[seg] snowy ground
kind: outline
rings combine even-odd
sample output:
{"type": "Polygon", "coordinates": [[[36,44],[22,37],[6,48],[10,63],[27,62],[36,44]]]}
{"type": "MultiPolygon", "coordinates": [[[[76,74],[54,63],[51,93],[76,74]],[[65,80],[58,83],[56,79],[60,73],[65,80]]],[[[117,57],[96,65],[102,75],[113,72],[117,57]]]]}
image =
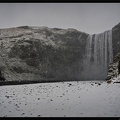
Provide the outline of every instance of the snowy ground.
{"type": "Polygon", "coordinates": [[[105,82],[95,81],[81,81],[79,82],[65,82],[47,83],[29,84],[21,85],[1,86],[0,87],[0,117],[53,117],[120,117],[120,83],[111,83],[109,84],[105,82]]]}

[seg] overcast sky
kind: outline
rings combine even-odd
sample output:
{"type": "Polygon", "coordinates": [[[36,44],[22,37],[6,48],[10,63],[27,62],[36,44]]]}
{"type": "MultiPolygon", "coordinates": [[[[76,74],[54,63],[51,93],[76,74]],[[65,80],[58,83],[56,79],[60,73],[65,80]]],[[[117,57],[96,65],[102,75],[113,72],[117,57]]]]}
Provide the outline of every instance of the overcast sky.
{"type": "Polygon", "coordinates": [[[90,34],[98,33],[103,32],[106,30],[110,29],[120,22],[120,3],[0,3],[0,28],[4,28],[15,27],[26,25],[31,26],[46,26],[52,28],[56,27],[61,28],[66,28],[64,29],[70,28],[74,28],[80,31],[86,32],[90,34]]]}

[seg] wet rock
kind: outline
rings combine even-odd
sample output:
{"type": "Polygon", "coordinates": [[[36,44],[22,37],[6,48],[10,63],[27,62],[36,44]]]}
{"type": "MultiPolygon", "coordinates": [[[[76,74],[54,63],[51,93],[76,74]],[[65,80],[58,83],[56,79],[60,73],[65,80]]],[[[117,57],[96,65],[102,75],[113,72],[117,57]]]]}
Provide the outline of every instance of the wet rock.
{"type": "Polygon", "coordinates": [[[120,52],[120,43],[119,45],[120,37],[120,33],[119,35],[120,31],[120,23],[119,23],[113,27],[112,30],[112,37],[113,41],[112,39],[113,43],[113,55],[114,59],[115,57],[117,58],[113,60],[115,60],[115,61],[120,58],[119,54],[118,57],[117,57],[116,57],[118,53],[120,52]]]}
{"type": "Polygon", "coordinates": [[[113,68],[111,68],[107,71],[109,72],[113,72],[113,68]]]}
{"type": "Polygon", "coordinates": [[[113,77],[109,75],[110,76],[107,76],[106,80],[109,80],[113,77]]]}
{"type": "Polygon", "coordinates": [[[120,82],[116,81],[116,82],[113,83],[120,83],[120,82]]]}
{"type": "Polygon", "coordinates": [[[111,80],[107,80],[107,83],[111,83],[113,81],[111,80]]]}
{"type": "Polygon", "coordinates": [[[1,72],[0,70],[0,81],[5,81],[5,80],[4,76],[1,72]]]}
{"type": "Polygon", "coordinates": [[[113,63],[110,64],[108,68],[108,72],[106,80],[110,80],[116,78],[118,75],[118,64],[120,60],[120,53],[118,53],[114,58],[113,63]]]}

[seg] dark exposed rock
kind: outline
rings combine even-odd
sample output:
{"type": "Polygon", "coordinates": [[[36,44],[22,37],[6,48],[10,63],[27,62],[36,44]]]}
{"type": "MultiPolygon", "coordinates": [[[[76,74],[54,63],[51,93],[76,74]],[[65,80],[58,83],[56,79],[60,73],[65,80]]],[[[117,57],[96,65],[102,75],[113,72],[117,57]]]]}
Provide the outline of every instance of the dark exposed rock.
{"type": "Polygon", "coordinates": [[[5,79],[0,70],[0,81],[5,81],[5,79]]]}
{"type": "Polygon", "coordinates": [[[119,73],[119,68],[120,54],[120,23],[118,24],[112,28],[112,34],[113,48],[113,63],[110,64],[108,70],[108,74],[106,80],[108,80],[108,81],[113,79],[117,77],[119,73]]]}
{"type": "Polygon", "coordinates": [[[113,70],[113,68],[111,68],[107,71],[110,72],[114,71],[113,70]]]}
{"type": "Polygon", "coordinates": [[[18,28],[29,29],[29,27],[27,26],[19,26],[21,27],[16,27],[18,28]]]}
{"type": "Polygon", "coordinates": [[[120,74],[120,59],[118,62],[118,74],[120,74]]]}
{"type": "Polygon", "coordinates": [[[75,79],[80,79],[79,75],[81,72],[83,68],[82,61],[83,63],[83,59],[85,52],[86,40],[88,36],[88,34],[83,32],[78,31],[74,29],[65,29],[42,27],[36,27],[22,26],[20,27],[8,29],[0,30],[0,34],[1,32],[0,38],[2,37],[1,43],[3,47],[2,48],[4,57],[5,59],[4,64],[8,63],[7,64],[4,71],[8,71],[4,73],[8,76],[6,77],[7,81],[10,77],[11,80],[14,76],[14,80],[22,80],[28,78],[26,77],[25,77],[28,73],[32,75],[32,79],[36,78],[41,79],[47,79],[51,78],[56,80],[57,79],[62,79],[66,80],[75,79]],[[22,36],[18,36],[21,35],[22,33],[22,36]],[[18,37],[13,37],[16,36],[18,37]],[[35,76],[38,75],[40,76],[35,76]]]}
{"type": "Polygon", "coordinates": [[[120,23],[118,24],[112,28],[112,34],[113,48],[113,57],[115,57],[120,51],[120,23]]]}
{"type": "Polygon", "coordinates": [[[112,81],[113,80],[108,80],[107,83],[111,83],[112,81]]]}
{"type": "Polygon", "coordinates": [[[113,82],[116,83],[120,83],[120,82],[113,82]]]}
{"type": "Polygon", "coordinates": [[[113,77],[109,75],[108,75],[106,79],[107,80],[111,79],[113,77]]]}
{"type": "Polygon", "coordinates": [[[119,74],[118,70],[119,66],[120,57],[119,56],[120,54],[118,53],[114,58],[113,63],[110,64],[108,70],[108,74],[106,80],[110,80],[116,78],[119,74]]]}
{"type": "Polygon", "coordinates": [[[112,31],[113,33],[112,37],[113,36],[112,40],[113,38],[113,52],[114,60],[112,65],[110,65],[110,69],[112,66],[112,69],[115,69],[112,71],[118,70],[118,61],[120,61],[120,23],[118,24],[114,27],[113,27],[112,31]]]}

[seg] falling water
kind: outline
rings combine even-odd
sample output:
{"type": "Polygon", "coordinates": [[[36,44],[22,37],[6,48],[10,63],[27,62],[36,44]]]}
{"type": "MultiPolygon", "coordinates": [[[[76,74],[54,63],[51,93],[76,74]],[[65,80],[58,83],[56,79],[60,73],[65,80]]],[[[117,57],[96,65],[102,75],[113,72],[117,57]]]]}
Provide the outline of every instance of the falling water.
{"type": "Polygon", "coordinates": [[[90,80],[92,79],[96,79],[94,80],[100,79],[98,80],[103,79],[105,79],[107,75],[108,65],[113,61],[113,57],[112,42],[112,30],[108,30],[103,33],[99,34],[91,35],[88,36],[86,50],[86,54],[84,62],[84,70],[82,74],[83,74],[85,80],[86,79],[90,80]]]}

